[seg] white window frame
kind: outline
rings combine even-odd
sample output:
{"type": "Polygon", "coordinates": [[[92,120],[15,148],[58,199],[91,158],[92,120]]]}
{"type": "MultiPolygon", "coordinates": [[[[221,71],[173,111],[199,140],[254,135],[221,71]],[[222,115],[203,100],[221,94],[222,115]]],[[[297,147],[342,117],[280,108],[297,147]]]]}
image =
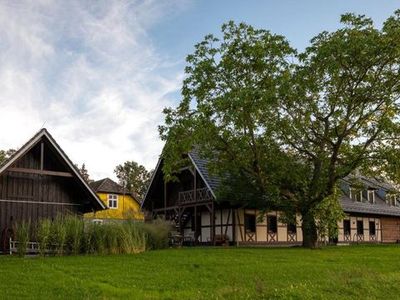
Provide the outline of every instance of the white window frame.
{"type": "Polygon", "coordinates": [[[391,197],[391,205],[396,206],[397,206],[397,194],[392,194],[391,197]]]}
{"type": "Polygon", "coordinates": [[[108,194],[108,198],[107,196],[108,202],[108,207],[111,209],[118,209],[118,195],[114,194],[108,194]]]}
{"type": "Polygon", "coordinates": [[[353,188],[350,188],[350,193],[349,191],[350,199],[351,199],[357,202],[363,202],[363,198],[362,191],[359,191],[359,200],[358,197],[354,197],[352,196],[357,196],[357,190],[353,188]]]}
{"type": "Polygon", "coordinates": [[[386,203],[390,205],[391,206],[399,206],[398,201],[398,194],[386,194],[386,203]]]}
{"type": "Polygon", "coordinates": [[[375,190],[368,190],[367,192],[368,202],[371,203],[375,203],[375,190]]]}

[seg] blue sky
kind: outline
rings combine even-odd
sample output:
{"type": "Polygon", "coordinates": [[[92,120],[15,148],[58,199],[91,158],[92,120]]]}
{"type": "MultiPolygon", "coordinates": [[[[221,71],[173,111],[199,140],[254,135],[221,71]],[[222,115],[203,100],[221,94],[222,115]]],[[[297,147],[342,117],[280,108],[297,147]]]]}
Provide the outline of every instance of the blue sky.
{"type": "Polygon", "coordinates": [[[338,28],[340,15],[348,11],[372,17],[378,27],[399,5],[394,1],[349,0],[345,1],[205,1],[195,0],[69,1],[44,0],[32,1],[0,1],[0,125],[3,129],[0,135],[0,149],[17,148],[45,124],[45,125],[77,165],[85,162],[93,179],[109,176],[113,178],[113,170],[116,165],[127,160],[135,160],[149,168],[154,168],[163,143],[158,138],[157,126],[164,120],[161,111],[165,106],[175,106],[178,101],[186,55],[193,51],[193,46],[209,33],[219,34],[221,25],[229,20],[243,21],[256,27],[268,29],[275,33],[285,35],[294,47],[303,50],[313,36],[324,30],[334,30],[338,28]]]}

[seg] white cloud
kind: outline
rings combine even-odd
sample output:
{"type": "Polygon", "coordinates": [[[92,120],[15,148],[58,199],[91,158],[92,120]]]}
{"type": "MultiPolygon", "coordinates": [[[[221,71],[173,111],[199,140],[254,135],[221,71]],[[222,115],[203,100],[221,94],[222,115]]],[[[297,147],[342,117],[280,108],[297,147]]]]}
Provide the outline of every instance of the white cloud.
{"type": "Polygon", "coordinates": [[[79,164],[85,163],[93,177],[113,176],[113,169],[119,163],[133,159],[149,168],[154,167],[162,146],[158,137],[157,126],[162,120],[162,108],[174,101],[167,96],[179,90],[182,78],[181,65],[168,61],[154,47],[147,31],[165,17],[181,13],[187,6],[187,0],[161,1],[49,1],[20,2],[8,1],[0,2],[0,92],[0,149],[16,148],[37,131],[44,123],[73,161],[79,164]]]}

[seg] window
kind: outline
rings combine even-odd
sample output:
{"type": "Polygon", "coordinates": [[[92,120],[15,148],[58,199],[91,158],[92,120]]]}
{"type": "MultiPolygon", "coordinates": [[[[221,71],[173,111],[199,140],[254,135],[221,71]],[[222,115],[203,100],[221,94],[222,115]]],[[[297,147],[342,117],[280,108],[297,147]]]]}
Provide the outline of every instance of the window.
{"type": "Polygon", "coordinates": [[[361,220],[357,220],[357,233],[358,235],[362,235],[364,234],[363,221],[361,220]]]}
{"type": "Polygon", "coordinates": [[[376,230],[375,221],[369,221],[369,235],[373,236],[376,235],[376,230]]]}
{"type": "Polygon", "coordinates": [[[375,191],[373,190],[368,190],[368,202],[371,203],[375,203],[375,191]]]}
{"type": "Polygon", "coordinates": [[[109,194],[108,197],[108,207],[112,209],[117,209],[118,207],[118,196],[113,194],[109,194]]]}
{"type": "Polygon", "coordinates": [[[296,224],[294,223],[289,223],[287,226],[288,233],[292,234],[296,234],[296,224]]]}
{"type": "Polygon", "coordinates": [[[344,235],[351,235],[351,225],[350,220],[345,220],[343,221],[344,235]]]}
{"type": "Polygon", "coordinates": [[[362,191],[352,188],[350,188],[350,198],[355,201],[360,202],[362,202],[362,191]]]}
{"type": "Polygon", "coordinates": [[[268,233],[277,233],[277,218],[276,216],[272,216],[268,215],[267,218],[267,229],[268,233]]]}
{"type": "Polygon", "coordinates": [[[244,215],[245,227],[245,231],[246,233],[251,232],[253,233],[256,232],[256,216],[253,214],[246,214],[244,215]]]}
{"type": "Polygon", "coordinates": [[[397,194],[387,194],[386,197],[386,202],[390,205],[394,206],[398,206],[399,205],[398,203],[398,199],[399,201],[397,194]]]}

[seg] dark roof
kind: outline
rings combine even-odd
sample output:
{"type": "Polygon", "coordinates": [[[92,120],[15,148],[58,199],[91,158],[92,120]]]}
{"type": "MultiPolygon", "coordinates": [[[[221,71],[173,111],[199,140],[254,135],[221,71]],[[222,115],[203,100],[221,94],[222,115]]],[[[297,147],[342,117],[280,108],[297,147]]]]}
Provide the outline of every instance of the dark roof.
{"type": "MultiPolygon", "coordinates": [[[[375,203],[363,202],[358,202],[351,199],[344,192],[340,199],[341,205],[344,211],[348,213],[361,213],[377,215],[381,215],[400,216],[400,207],[392,206],[389,204],[376,193],[375,196],[375,203]]],[[[190,159],[214,197],[216,199],[216,193],[220,184],[222,184],[220,177],[212,175],[208,170],[207,165],[209,161],[206,159],[202,158],[197,150],[193,150],[188,153],[190,159]]],[[[368,177],[360,175],[355,176],[348,176],[342,181],[348,184],[351,184],[352,178],[356,177],[359,181],[363,183],[364,187],[379,190],[392,191],[397,189],[391,184],[385,181],[381,178],[373,177],[368,177]]],[[[151,180],[152,182],[157,171],[161,164],[162,159],[159,159],[156,169],[151,180]]],[[[146,193],[145,200],[151,185],[150,184],[146,193]]]]}
{"type": "Polygon", "coordinates": [[[346,195],[342,195],[340,200],[342,208],[344,212],[355,213],[360,213],[380,215],[400,216],[400,207],[392,206],[388,204],[381,198],[377,195],[375,195],[375,203],[363,202],[358,202],[351,199],[346,195]]]}
{"type": "MultiPolygon", "coordinates": [[[[375,194],[376,203],[362,202],[357,202],[351,199],[345,194],[343,194],[340,199],[341,205],[345,212],[354,213],[360,213],[382,215],[400,216],[400,207],[392,206],[387,203],[379,195],[375,194]]],[[[216,192],[222,180],[217,176],[214,176],[209,173],[207,167],[208,160],[201,157],[198,151],[194,150],[189,153],[189,156],[204,181],[215,197],[216,192]]],[[[369,177],[358,175],[357,178],[363,183],[366,188],[379,189],[387,191],[395,190],[395,187],[389,183],[382,180],[382,179],[374,177],[369,177]]],[[[350,183],[352,177],[348,176],[344,181],[350,183]]]]}
{"type": "Polygon", "coordinates": [[[96,192],[99,193],[103,192],[104,193],[108,193],[119,194],[124,195],[124,194],[132,196],[134,200],[138,202],[139,196],[124,189],[124,187],[109,178],[105,178],[100,180],[96,181],[90,183],[91,188],[96,192]]]}
{"type": "Polygon", "coordinates": [[[64,161],[70,168],[74,174],[77,179],[81,182],[91,196],[90,200],[97,206],[102,209],[105,209],[106,207],[90,187],[88,183],[84,180],[78,169],[72,162],[63,150],[52,136],[47,130],[46,128],[42,128],[30,139],[12,155],[0,165],[0,175],[8,169],[13,164],[20,158],[34,147],[41,139],[46,138],[58,153],[64,161]]]}
{"type": "Polygon", "coordinates": [[[207,186],[209,188],[215,198],[215,196],[219,186],[221,183],[221,178],[210,174],[207,167],[208,161],[207,159],[202,159],[198,151],[194,150],[192,150],[188,155],[194,165],[207,186]]]}
{"type": "MultiPolygon", "coordinates": [[[[345,212],[362,213],[370,214],[383,215],[400,216],[400,207],[394,206],[386,202],[386,200],[381,197],[382,194],[375,193],[375,203],[371,203],[363,199],[363,202],[354,201],[344,192],[340,199],[342,208],[345,212]]],[[[396,188],[390,183],[385,181],[381,178],[373,177],[369,177],[361,175],[351,175],[346,177],[343,181],[351,185],[352,180],[356,180],[362,184],[365,189],[370,189],[381,190],[385,192],[396,191],[396,188]]]]}
{"type": "Polygon", "coordinates": [[[127,194],[127,193],[122,186],[117,183],[109,178],[106,178],[96,181],[90,183],[90,185],[95,192],[115,193],[116,194],[127,194]]]}

